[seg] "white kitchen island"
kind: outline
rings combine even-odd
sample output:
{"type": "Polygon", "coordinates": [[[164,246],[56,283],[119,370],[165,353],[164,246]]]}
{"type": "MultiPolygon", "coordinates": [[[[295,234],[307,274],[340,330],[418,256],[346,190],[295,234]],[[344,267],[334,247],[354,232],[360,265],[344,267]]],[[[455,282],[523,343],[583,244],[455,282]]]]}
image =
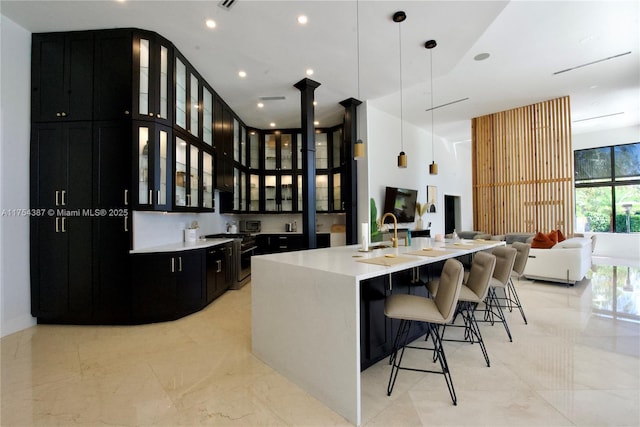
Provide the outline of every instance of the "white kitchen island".
{"type": "Polygon", "coordinates": [[[391,247],[364,252],[359,251],[360,246],[356,245],[256,256],[252,257],[252,350],[254,355],[356,425],[361,424],[360,285],[361,281],[467,254],[505,244],[499,241],[487,241],[461,244],[443,243],[434,244],[434,250],[443,249],[439,256],[424,256],[427,238],[414,238],[411,246],[391,247]],[[394,265],[381,265],[364,262],[387,262],[394,265]]]}

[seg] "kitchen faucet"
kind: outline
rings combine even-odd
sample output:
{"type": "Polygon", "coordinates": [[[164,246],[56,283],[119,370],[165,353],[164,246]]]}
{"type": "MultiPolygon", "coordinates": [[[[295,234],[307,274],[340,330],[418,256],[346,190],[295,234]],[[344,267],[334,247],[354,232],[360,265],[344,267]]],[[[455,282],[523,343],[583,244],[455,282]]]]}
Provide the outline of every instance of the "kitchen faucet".
{"type": "Polygon", "coordinates": [[[389,216],[393,219],[394,225],[394,236],[395,237],[391,238],[394,249],[398,247],[398,236],[397,231],[398,229],[397,224],[397,220],[396,216],[392,213],[388,212],[383,215],[381,221],[384,225],[384,222],[385,218],[389,216]]]}

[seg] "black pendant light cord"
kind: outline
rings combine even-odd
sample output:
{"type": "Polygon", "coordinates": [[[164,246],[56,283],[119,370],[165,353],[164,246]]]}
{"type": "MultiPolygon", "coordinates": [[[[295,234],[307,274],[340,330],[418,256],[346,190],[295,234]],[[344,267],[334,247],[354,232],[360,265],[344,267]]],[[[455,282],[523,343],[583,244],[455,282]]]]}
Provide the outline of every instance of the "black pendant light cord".
{"type": "Polygon", "coordinates": [[[398,26],[399,30],[399,60],[400,82],[400,103],[401,135],[401,151],[404,151],[403,144],[403,95],[402,90],[403,86],[402,77],[402,47],[401,26],[400,22],[398,26]]]}
{"type": "Polygon", "coordinates": [[[360,2],[356,1],[356,30],[357,38],[356,36],[357,44],[357,88],[358,100],[360,100],[360,42],[359,19],[359,3],[360,2]]]}
{"type": "Polygon", "coordinates": [[[430,56],[430,82],[431,88],[430,87],[431,110],[431,131],[432,153],[432,162],[435,162],[434,149],[434,112],[433,105],[434,107],[433,98],[433,68],[432,53],[432,49],[429,50],[430,56]]]}

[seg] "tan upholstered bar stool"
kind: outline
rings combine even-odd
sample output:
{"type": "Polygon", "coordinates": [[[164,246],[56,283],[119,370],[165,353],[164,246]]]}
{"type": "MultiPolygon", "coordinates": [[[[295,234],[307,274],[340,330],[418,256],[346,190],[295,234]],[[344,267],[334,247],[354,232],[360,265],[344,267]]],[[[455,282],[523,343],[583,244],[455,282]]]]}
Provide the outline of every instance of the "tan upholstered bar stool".
{"type": "Polygon", "coordinates": [[[392,393],[399,370],[407,370],[443,374],[445,378],[453,404],[457,404],[456,396],[440,335],[439,330],[453,318],[462,283],[464,269],[462,264],[454,259],[448,259],[445,263],[440,278],[440,283],[438,292],[434,299],[415,295],[397,294],[387,297],[385,301],[385,314],[388,318],[401,320],[395,339],[390,360],[392,366],[387,390],[388,396],[392,393]],[[437,359],[440,364],[441,371],[404,367],[400,366],[406,347],[433,351],[433,363],[437,359]],[[407,341],[411,325],[414,321],[427,323],[427,335],[433,341],[433,348],[407,346],[407,341]]]}
{"type": "Polygon", "coordinates": [[[494,272],[496,264],[496,256],[485,252],[480,252],[475,255],[467,278],[466,283],[463,283],[458,299],[456,314],[452,323],[445,326],[454,327],[465,327],[464,340],[448,339],[444,339],[445,327],[443,327],[441,339],[444,341],[452,341],[478,343],[480,347],[488,367],[490,366],[490,361],[475,315],[476,309],[480,303],[484,301],[487,296],[490,282],[494,272]],[[464,321],[464,325],[454,325],[457,314],[461,314],[464,321]]]}
{"type": "Polygon", "coordinates": [[[531,246],[529,243],[514,242],[511,247],[516,249],[517,253],[512,271],[509,278],[506,296],[510,312],[514,306],[518,308],[525,324],[528,323],[520,300],[514,285],[514,279],[516,280],[520,278],[524,271],[528,258],[531,246]]]}
{"type": "Polygon", "coordinates": [[[496,316],[500,320],[504,327],[510,341],[512,341],[512,337],[507,323],[505,314],[502,309],[499,297],[495,291],[500,288],[506,296],[506,291],[517,253],[517,250],[511,247],[497,247],[491,253],[496,256],[496,264],[493,275],[490,281],[488,294],[485,300],[486,308],[484,321],[488,321],[494,324],[496,316]]]}

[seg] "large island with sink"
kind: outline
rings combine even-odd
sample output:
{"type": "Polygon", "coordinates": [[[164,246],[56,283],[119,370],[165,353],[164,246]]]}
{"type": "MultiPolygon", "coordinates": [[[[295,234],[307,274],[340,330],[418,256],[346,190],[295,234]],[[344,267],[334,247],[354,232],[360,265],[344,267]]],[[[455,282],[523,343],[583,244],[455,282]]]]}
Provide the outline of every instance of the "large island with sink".
{"type": "MultiPolygon", "coordinates": [[[[439,265],[448,258],[470,256],[475,252],[505,244],[499,241],[470,241],[434,243],[431,249],[428,238],[415,238],[410,246],[374,248],[364,252],[356,245],[256,256],[252,258],[252,350],[257,357],[297,384],[355,425],[361,424],[361,391],[360,375],[365,354],[375,347],[385,348],[385,343],[369,343],[374,339],[379,341],[379,333],[373,334],[367,329],[375,321],[383,323],[383,334],[390,335],[389,326],[379,308],[383,306],[384,296],[396,292],[413,292],[424,287],[417,282],[424,270],[439,265]],[[378,307],[378,312],[369,311],[370,307],[378,307]]],[[[385,354],[376,352],[378,359],[385,354]]]]}

